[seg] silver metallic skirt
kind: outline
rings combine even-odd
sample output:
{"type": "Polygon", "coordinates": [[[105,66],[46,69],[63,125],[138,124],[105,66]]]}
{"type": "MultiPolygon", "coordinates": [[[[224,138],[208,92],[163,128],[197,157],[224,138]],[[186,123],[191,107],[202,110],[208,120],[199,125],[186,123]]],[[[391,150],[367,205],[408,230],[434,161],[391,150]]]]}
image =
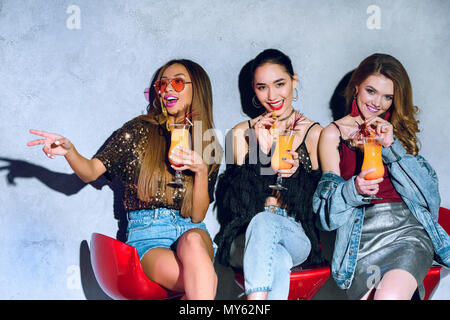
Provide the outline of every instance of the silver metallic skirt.
{"type": "Polygon", "coordinates": [[[356,268],[351,286],[347,291],[348,299],[360,299],[371,289],[377,285],[385,273],[394,269],[402,269],[413,275],[417,282],[420,296],[423,300],[424,292],[423,281],[433,261],[434,251],[432,243],[426,231],[402,201],[401,203],[380,203],[366,207],[356,268]]]}

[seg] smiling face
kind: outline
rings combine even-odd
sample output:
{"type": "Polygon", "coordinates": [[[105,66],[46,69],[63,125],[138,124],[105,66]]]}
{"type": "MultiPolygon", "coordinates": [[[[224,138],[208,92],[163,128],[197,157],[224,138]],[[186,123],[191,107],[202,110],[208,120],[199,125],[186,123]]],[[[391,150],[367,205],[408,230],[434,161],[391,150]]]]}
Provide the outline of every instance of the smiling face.
{"type": "Polygon", "coordinates": [[[372,74],[365,79],[360,85],[356,86],[357,97],[357,104],[362,115],[366,120],[383,114],[391,107],[394,97],[394,85],[392,80],[380,74],[372,74]]]}
{"type": "Polygon", "coordinates": [[[255,69],[253,83],[253,88],[257,98],[268,112],[275,112],[277,116],[279,116],[292,107],[292,102],[293,92],[298,82],[298,79],[296,74],[292,77],[286,70],[284,67],[278,64],[268,62],[255,69]]]}
{"type": "Polygon", "coordinates": [[[169,66],[163,73],[160,80],[166,80],[168,83],[166,87],[160,94],[167,109],[168,115],[173,116],[182,115],[184,118],[185,110],[192,104],[192,85],[190,76],[188,70],[182,65],[177,63],[169,66]],[[178,81],[180,81],[176,79],[181,79],[185,82],[183,90],[177,92],[173,87],[171,80],[175,79],[178,81]]]}

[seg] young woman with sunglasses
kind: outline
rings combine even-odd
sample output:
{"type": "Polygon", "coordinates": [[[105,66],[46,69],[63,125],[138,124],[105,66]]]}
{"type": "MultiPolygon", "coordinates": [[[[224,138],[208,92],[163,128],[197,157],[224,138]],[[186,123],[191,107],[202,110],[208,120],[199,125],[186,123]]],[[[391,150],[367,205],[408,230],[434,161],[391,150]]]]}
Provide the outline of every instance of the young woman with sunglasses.
{"type": "Polygon", "coordinates": [[[291,267],[301,264],[314,264],[323,262],[319,248],[318,231],[315,227],[315,217],[312,210],[312,196],[321,173],[318,169],[317,146],[319,136],[322,128],[319,124],[310,120],[293,108],[292,102],[296,100],[298,94],[297,90],[298,76],[293,70],[290,58],[278,50],[268,49],[259,54],[253,61],[252,72],[253,101],[255,106],[265,111],[258,117],[238,124],[233,128],[232,137],[233,162],[220,177],[216,191],[216,200],[217,214],[221,228],[215,239],[219,247],[218,258],[222,264],[241,268],[243,263],[245,290],[248,299],[288,299],[291,267]],[[274,185],[277,176],[271,167],[271,158],[275,144],[275,135],[271,128],[281,129],[295,129],[293,148],[289,152],[292,158],[284,160],[293,166],[289,169],[279,170],[283,178],[282,184],[287,190],[272,190],[269,186],[274,185]],[[245,247],[242,261],[235,261],[235,254],[231,253],[233,247],[239,247],[238,240],[243,238],[245,233],[245,247]]]}
{"type": "Polygon", "coordinates": [[[213,152],[203,155],[193,150],[204,150],[207,144],[203,140],[203,132],[213,127],[212,102],[212,92],[209,77],[202,67],[189,60],[172,60],[161,67],[154,85],[155,93],[147,109],[148,114],[132,119],[117,130],[104,149],[90,159],[81,156],[70,141],[61,135],[34,130],[29,131],[44,138],[27,143],[29,146],[44,145],[43,152],[52,159],[56,155],[63,155],[77,175],[85,182],[94,181],[105,172],[110,178],[117,177],[124,183],[124,207],[128,214],[127,243],[136,247],[145,273],[152,280],[170,290],[185,292],[185,299],[214,299],[216,292],[217,278],[212,262],[214,255],[213,243],[207,230],[203,220],[213,199],[213,192],[222,154],[222,150],[217,139],[213,139],[213,152]],[[185,122],[188,115],[194,126],[200,126],[197,130],[191,129],[193,149],[180,149],[171,154],[171,161],[178,166],[170,165],[167,159],[171,136],[167,124],[185,122]],[[184,170],[185,186],[180,188],[173,188],[167,184],[173,180],[175,170],[184,170]]]}
{"type": "Polygon", "coordinates": [[[333,122],[322,131],[319,144],[320,161],[323,173],[314,197],[314,208],[320,217],[321,226],[327,231],[336,230],[336,239],[332,262],[332,274],[338,286],[345,290],[350,299],[411,299],[417,288],[420,296],[424,293],[423,280],[434,259],[448,266],[450,262],[450,238],[438,223],[438,215],[440,200],[437,175],[434,170],[419,153],[417,136],[419,123],[415,118],[418,108],[413,105],[411,84],[407,72],[397,59],[387,54],[373,54],[362,61],[353,73],[345,92],[348,107],[346,116],[333,122]],[[362,170],[364,151],[358,131],[365,122],[365,130],[371,130],[380,137],[382,161],[385,168],[383,177],[376,179],[365,179],[366,175],[373,169],[362,170]],[[368,196],[375,195],[376,199],[371,200],[368,196]]]}

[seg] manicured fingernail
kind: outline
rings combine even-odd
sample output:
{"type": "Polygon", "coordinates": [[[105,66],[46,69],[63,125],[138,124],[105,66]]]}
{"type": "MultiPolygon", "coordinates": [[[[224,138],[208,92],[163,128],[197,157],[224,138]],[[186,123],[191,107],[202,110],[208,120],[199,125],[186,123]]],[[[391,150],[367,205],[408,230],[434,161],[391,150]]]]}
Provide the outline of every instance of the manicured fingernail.
{"type": "Polygon", "coordinates": [[[60,145],[60,140],[59,142],[58,140],[54,142],[56,146],[57,145],[60,145]]]}

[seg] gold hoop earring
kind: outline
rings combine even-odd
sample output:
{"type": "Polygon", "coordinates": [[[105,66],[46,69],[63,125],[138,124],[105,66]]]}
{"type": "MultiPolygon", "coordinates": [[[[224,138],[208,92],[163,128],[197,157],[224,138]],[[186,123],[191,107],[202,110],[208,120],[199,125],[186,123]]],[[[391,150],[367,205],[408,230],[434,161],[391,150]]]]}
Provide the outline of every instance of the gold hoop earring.
{"type": "Polygon", "coordinates": [[[252,99],[252,105],[257,109],[261,108],[262,106],[259,102],[259,101],[257,98],[255,101],[256,95],[254,95],[252,99]]]}

